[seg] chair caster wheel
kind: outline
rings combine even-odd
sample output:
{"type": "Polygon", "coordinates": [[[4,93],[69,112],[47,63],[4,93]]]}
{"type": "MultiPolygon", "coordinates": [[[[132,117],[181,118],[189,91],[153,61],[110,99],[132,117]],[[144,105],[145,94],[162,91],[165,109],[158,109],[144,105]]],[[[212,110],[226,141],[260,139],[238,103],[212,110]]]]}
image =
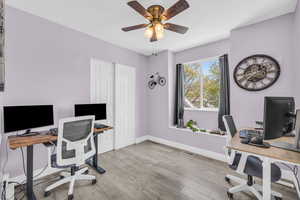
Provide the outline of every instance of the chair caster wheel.
{"type": "Polygon", "coordinates": [[[89,170],[88,170],[83,173],[83,174],[87,175],[89,172],[89,170]]]}
{"type": "Polygon", "coordinates": [[[92,185],[96,184],[97,183],[97,179],[93,179],[95,180],[92,180],[92,185]]]}
{"type": "Polygon", "coordinates": [[[48,191],[44,193],[44,197],[46,197],[50,196],[50,191],[48,191]]]}
{"type": "Polygon", "coordinates": [[[230,183],[230,179],[227,177],[225,177],[225,181],[228,183],[230,183]]]}
{"type": "Polygon", "coordinates": [[[233,200],[233,194],[229,192],[227,192],[228,200],[233,200]]]}
{"type": "Polygon", "coordinates": [[[68,195],[68,200],[73,200],[74,196],[72,195],[68,195]]]}

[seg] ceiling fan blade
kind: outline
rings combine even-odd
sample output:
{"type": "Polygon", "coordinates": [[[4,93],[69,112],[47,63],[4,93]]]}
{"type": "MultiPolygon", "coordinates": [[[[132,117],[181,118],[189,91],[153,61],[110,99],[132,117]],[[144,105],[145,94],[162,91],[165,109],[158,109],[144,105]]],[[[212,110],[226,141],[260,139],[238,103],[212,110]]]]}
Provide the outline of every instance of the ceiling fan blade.
{"type": "Polygon", "coordinates": [[[162,19],[164,20],[168,20],[177,15],[188,8],[189,8],[189,5],[187,1],[185,0],[180,0],[177,2],[163,13],[162,15],[162,19]]]}
{"type": "Polygon", "coordinates": [[[123,31],[125,32],[139,29],[144,28],[148,26],[148,24],[138,24],[140,25],[136,25],[122,28],[123,31]]]}
{"type": "Polygon", "coordinates": [[[136,1],[131,1],[127,3],[127,4],[137,12],[146,18],[150,20],[153,18],[151,14],[138,2],[136,1]]]}
{"type": "Polygon", "coordinates": [[[165,25],[164,23],[164,28],[170,31],[177,32],[175,33],[185,34],[188,30],[190,28],[183,26],[179,25],[170,23],[166,23],[165,25]]]}
{"type": "Polygon", "coordinates": [[[154,42],[158,40],[157,37],[156,31],[154,29],[153,32],[152,36],[150,40],[150,42],[154,42]]]}

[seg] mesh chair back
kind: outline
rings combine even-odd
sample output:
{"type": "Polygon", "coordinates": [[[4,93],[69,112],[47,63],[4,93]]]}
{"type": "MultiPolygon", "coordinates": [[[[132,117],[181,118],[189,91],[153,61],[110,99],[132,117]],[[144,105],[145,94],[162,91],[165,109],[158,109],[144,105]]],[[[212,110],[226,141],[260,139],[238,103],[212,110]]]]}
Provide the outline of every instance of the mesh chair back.
{"type": "Polygon", "coordinates": [[[58,133],[57,152],[57,161],[58,165],[62,166],[67,165],[79,165],[84,164],[85,160],[89,158],[95,154],[95,147],[93,135],[94,120],[94,116],[85,116],[81,117],[75,117],[71,118],[61,119],[59,123],[58,133]]]}

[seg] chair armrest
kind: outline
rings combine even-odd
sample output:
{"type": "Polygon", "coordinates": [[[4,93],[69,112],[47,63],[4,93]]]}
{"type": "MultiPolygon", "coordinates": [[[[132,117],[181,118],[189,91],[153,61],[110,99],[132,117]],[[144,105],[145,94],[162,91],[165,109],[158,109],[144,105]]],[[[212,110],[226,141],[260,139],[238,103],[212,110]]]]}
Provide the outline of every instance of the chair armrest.
{"type": "Polygon", "coordinates": [[[226,147],[225,148],[225,154],[227,161],[228,164],[231,165],[233,164],[235,156],[236,156],[236,151],[232,149],[230,149],[226,147]]]}
{"type": "Polygon", "coordinates": [[[248,154],[244,152],[241,152],[241,156],[240,160],[238,164],[237,171],[236,169],[237,173],[242,174],[244,173],[244,171],[246,164],[248,156],[248,154]]]}

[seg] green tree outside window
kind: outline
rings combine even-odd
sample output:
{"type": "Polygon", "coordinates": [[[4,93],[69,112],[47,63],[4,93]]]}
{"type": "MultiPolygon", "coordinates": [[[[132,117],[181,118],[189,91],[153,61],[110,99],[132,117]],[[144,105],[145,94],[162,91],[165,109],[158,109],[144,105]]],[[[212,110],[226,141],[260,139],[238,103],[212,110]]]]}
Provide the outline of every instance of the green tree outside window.
{"type": "Polygon", "coordinates": [[[220,89],[220,70],[218,58],[209,60],[184,64],[185,80],[185,107],[189,108],[202,109],[218,109],[219,105],[220,89]]]}

